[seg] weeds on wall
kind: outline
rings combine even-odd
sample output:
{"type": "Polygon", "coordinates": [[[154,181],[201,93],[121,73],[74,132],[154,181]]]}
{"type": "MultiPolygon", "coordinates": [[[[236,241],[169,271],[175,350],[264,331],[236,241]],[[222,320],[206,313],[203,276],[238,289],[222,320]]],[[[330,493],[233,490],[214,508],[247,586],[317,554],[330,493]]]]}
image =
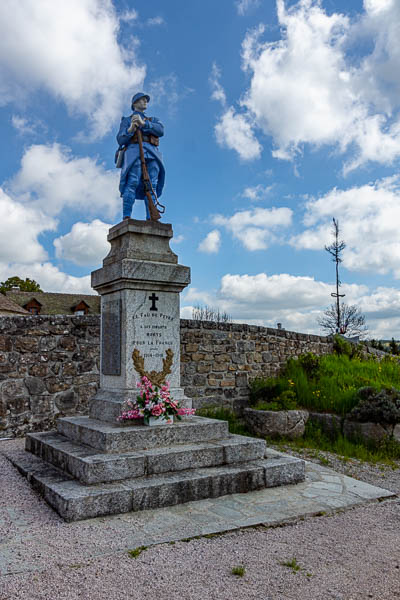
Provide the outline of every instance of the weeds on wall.
{"type": "Polygon", "coordinates": [[[339,338],[335,341],[335,353],[319,357],[310,353],[288,361],[287,365],[282,375],[276,378],[257,378],[251,383],[250,396],[250,404],[256,408],[269,405],[265,410],[283,410],[288,399],[292,402],[291,408],[301,407],[318,412],[329,412],[344,416],[350,412],[360,401],[357,393],[360,388],[367,387],[373,388],[377,391],[384,389],[400,388],[400,368],[399,361],[390,355],[380,361],[362,354],[360,349],[339,338]]]}

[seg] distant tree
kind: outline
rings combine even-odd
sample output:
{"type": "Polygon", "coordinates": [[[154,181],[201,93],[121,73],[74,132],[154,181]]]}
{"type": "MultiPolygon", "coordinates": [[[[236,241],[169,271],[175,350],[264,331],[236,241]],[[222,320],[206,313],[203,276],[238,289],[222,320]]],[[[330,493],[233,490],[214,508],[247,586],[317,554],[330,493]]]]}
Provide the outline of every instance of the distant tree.
{"type": "Polygon", "coordinates": [[[3,294],[15,287],[19,287],[20,291],[36,292],[40,292],[42,291],[39,284],[34,280],[27,278],[24,280],[16,276],[8,278],[5,282],[0,282],[0,292],[3,294]]]}
{"type": "Polygon", "coordinates": [[[338,319],[337,304],[335,303],[330,306],[318,320],[319,326],[327,332],[333,334],[337,332],[349,336],[362,336],[367,332],[367,328],[364,316],[356,305],[349,305],[342,303],[340,307],[339,320],[338,319]]]}
{"type": "Polygon", "coordinates": [[[389,350],[383,344],[381,340],[378,340],[372,339],[367,341],[368,345],[376,349],[387,352],[389,350]]]}
{"type": "Polygon", "coordinates": [[[206,305],[204,306],[196,305],[192,310],[192,319],[202,321],[213,321],[217,323],[227,323],[232,322],[232,317],[225,312],[220,312],[220,310],[206,305]]]}
{"type": "Polygon", "coordinates": [[[391,354],[396,355],[400,354],[400,350],[398,345],[394,339],[393,336],[389,344],[389,350],[391,354]]]}

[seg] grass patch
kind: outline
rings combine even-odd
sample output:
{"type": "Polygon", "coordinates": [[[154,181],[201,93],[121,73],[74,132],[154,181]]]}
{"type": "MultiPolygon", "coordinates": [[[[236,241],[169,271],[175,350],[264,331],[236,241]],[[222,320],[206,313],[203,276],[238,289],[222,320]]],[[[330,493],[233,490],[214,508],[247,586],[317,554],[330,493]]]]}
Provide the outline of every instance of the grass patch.
{"type": "Polygon", "coordinates": [[[148,547],[146,546],[141,546],[131,550],[128,550],[128,555],[132,558],[137,559],[143,551],[144,552],[148,547]]]}
{"type": "Polygon", "coordinates": [[[245,574],[246,569],[245,568],[243,565],[239,565],[232,568],[231,573],[236,576],[239,577],[243,577],[245,574]]]}
{"type": "Polygon", "coordinates": [[[394,462],[400,459],[400,444],[392,439],[386,438],[379,443],[367,442],[363,440],[350,440],[338,432],[334,440],[324,433],[320,426],[309,421],[306,425],[304,437],[293,440],[282,438],[279,441],[275,440],[269,440],[273,443],[284,446],[288,446],[295,450],[302,449],[315,450],[315,458],[329,464],[329,460],[320,455],[318,451],[325,451],[339,455],[345,463],[351,458],[374,464],[381,463],[394,467],[399,466],[394,462]]]}
{"type": "Polygon", "coordinates": [[[294,557],[290,560],[279,563],[283,566],[285,566],[292,569],[292,571],[296,573],[300,571],[302,568],[297,562],[297,561],[296,557],[294,557]]]}
{"type": "Polygon", "coordinates": [[[209,407],[196,410],[196,415],[209,418],[227,421],[229,428],[229,432],[233,434],[248,436],[252,436],[251,432],[247,428],[238,416],[230,409],[222,407],[209,407]]]}
{"type": "Polygon", "coordinates": [[[251,404],[257,408],[270,403],[284,410],[286,405],[294,403],[298,406],[319,412],[331,412],[344,416],[354,408],[359,401],[357,390],[362,387],[370,386],[378,390],[390,388],[400,388],[400,365],[398,359],[390,356],[380,361],[370,358],[361,358],[358,352],[352,354],[334,354],[318,357],[312,354],[307,354],[295,359],[289,360],[283,374],[276,378],[257,378],[251,383],[250,398],[251,404]]]}

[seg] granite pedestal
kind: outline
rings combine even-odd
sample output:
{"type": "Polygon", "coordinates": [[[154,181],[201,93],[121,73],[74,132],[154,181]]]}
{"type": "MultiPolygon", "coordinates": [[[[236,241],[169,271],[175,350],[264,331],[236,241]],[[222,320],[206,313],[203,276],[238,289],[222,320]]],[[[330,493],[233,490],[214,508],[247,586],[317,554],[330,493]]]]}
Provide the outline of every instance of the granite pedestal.
{"type": "Polygon", "coordinates": [[[229,434],[227,422],[199,417],[187,417],[171,425],[158,425],[150,427],[135,423],[123,424],[116,421],[125,401],[137,398],[136,382],[146,373],[152,380],[169,380],[173,397],[188,407],[192,405],[180,385],[180,330],[179,293],[190,281],[190,268],[178,264],[177,257],[168,247],[172,231],[171,225],[128,219],[110,229],[108,238],[112,247],[101,268],[92,273],[92,285],[101,295],[101,343],[100,388],[91,405],[89,417],[67,417],[59,419],[57,431],[28,434],[26,442],[26,459],[19,468],[65,520],[70,521],[99,516],[161,507],[303,481],[305,474],[304,461],[287,456],[276,462],[267,458],[264,440],[229,434]]]}

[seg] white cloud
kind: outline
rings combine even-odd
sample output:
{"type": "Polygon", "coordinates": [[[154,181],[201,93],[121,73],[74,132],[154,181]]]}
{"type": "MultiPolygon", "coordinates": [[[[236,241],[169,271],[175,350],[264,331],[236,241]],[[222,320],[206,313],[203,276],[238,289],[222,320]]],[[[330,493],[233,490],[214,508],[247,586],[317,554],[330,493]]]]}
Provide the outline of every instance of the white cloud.
{"type": "Polygon", "coordinates": [[[52,218],[47,216],[41,211],[35,209],[29,206],[24,206],[15,201],[0,188],[0,261],[5,262],[23,262],[29,264],[38,261],[46,260],[47,256],[46,252],[38,240],[38,236],[45,231],[55,230],[57,225],[56,221],[52,218]]]}
{"type": "Polygon", "coordinates": [[[231,106],[224,112],[219,121],[215,126],[215,133],[217,141],[220,146],[229,148],[237,151],[241,159],[246,160],[252,160],[260,157],[262,148],[261,145],[254,135],[252,120],[248,114],[235,112],[235,109],[231,106]]]}
{"type": "Polygon", "coordinates": [[[13,126],[17,131],[19,135],[24,135],[22,136],[31,135],[35,135],[41,132],[46,133],[47,129],[46,125],[38,119],[28,119],[24,117],[16,115],[12,115],[11,122],[13,126]]]}
{"type": "Polygon", "coordinates": [[[0,265],[0,279],[4,280],[12,276],[16,275],[22,278],[28,277],[38,282],[43,291],[53,292],[96,294],[91,287],[90,280],[90,275],[79,277],[72,276],[60,271],[59,269],[49,262],[43,263],[30,263],[22,262],[20,263],[14,263],[6,265],[0,265]]]}
{"type": "Polygon", "coordinates": [[[208,233],[207,235],[198,246],[198,250],[205,253],[218,253],[221,243],[221,233],[216,229],[208,233]]]}
{"type": "Polygon", "coordinates": [[[259,157],[261,154],[262,147],[256,138],[253,132],[253,120],[250,114],[245,112],[239,113],[231,106],[227,108],[227,101],[225,92],[220,82],[221,72],[216,63],[213,63],[209,81],[212,91],[211,98],[219,102],[224,110],[223,114],[214,128],[217,142],[220,146],[229,148],[237,151],[241,159],[246,160],[251,160],[259,157]]]}
{"type": "Polygon", "coordinates": [[[392,272],[396,278],[400,278],[400,243],[398,223],[400,222],[400,177],[395,176],[357,187],[353,187],[346,190],[333,189],[327,194],[317,199],[312,198],[307,202],[304,222],[306,226],[305,231],[291,240],[291,244],[298,248],[321,250],[332,241],[332,217],[338,218],[342,239],[346,242],[347,246],[343,253],[343,265],[346,269],[384,274],[392,272]]]}
{"type": "Polygon", "coordinates": [[[242,194],[243,197],[248,199],[252,201],[258,201],[264,199],[272,190],[273,186],[265,186],[261,184],[255,186],[250,186],[245,188],[242,194]]]}
{"type": "MultiPolygon", "coordinates": [[[[277,0],[278,19],[282,30],[282,38],[273,42],[261,41],[266,28],[262,25],[247,34],[242,45],[243,69],[251,75],[251,84],[240,104],[251,114],[250,127],[253,138],[256,123],[263,133],[272,136],[275,146],[273,156],[283,159],[291,159],[302,150],[304,143],[318,148],[324,145],[333,146],[342,153],[352,148],[352,160],[343,168],[345,173],[371,160],[388,165],[400,156],[400,122],[398,118],[400,83],[400,54],[398,50],[398,24],[400,16],[400,4],[396,2],[369,0],[365,2],[365,12],[362,19],[356,22],[339,13],[327,14],[318,0],[301,0],[288,8],[283,0],[277,0]],[[372,45],[373,49],[357,66],[350,46],[361,37],[366,48],[372,45]]],[[[239,151],[238,144],[228,146],[239,151]]]]}
{"type": "Polygon", "coordinates": [[[97,213],[101,210],[112,218],[115,214],[119,205],[118,178],[119,174],[114,170],[107,170],[95,160],[88,157],[82,158],[73,157],[69,149],[58,144],[51,145],[33,145],[26,149],[21,161],[21,169],[10,183],[10,190],[23,202],[29,202],[29,205],[40,209],[52,216],[59,214],[65,208],[74,208],[79,210],[82,215],[97,213]]]}
{"type": "MultiPolygon", "coordinates": [[[[295,276],[286,273],[270,275],[260,273],[256,275],[227,274],[222,277],[219,291],[214,294],[191,288],[184,299],[185,304],[190,304],[182,309],[186,318],[190,318],[192,306],[199,303],[214,307],[231,315],[234,321],[273,327],[279,322],[288,330],[306,333],[323,334],[317,323],[323,312],[332,302],[331,293],[335,284],[318,281],[311,277],[295,276]]],[[[346,295],[346,303],[357,305],[366,318],[369,337],[382,338],[400,338],[400,290],[386,287],[380,287],[372,291],[363,285],[348,285],[344,284],[341,289],[346,295]]]]}
{"type": "Polygon", "coordinates": [[[185,240],[185,236],[181,234],[176,236],[171,239],[171,243],[175,244],[179,244],[183,242],[185,240]]]}
{"type": "Polygon", "coordinates": [[[221,75],[221,71],[217,64],[214,62],[212,66],[211,75],[210,73],[209,82],[212,89],[212,93],[211,98],[221,103],[222,106],[226,106],[226,95],[224,90],[220,82],[221,75]]]}
{"type": "Polygon", "coordinates": [[[136,56],[137,41],[133,40],[130,48],[123,48],[118,44],[119,21],[111,0],[70,0],[66,2],[55,2],[51,0],[25,0],[16,3],[11,0],[3,0],[0,5],[0,102],[4,104],[13,101],[21,102],[21,96],[27,98],[32,91],[43,89],[64,102],[72,114],[77,113],[85,115],[90,121],[92,137],[100,137],[108,132],[122,112],[124,102],[131,90],[141,88],[146,69],[138,64],[136,56]]]}
{"type": "Polygon", "coordinates": [[[147,23],[148,26],[159,26],[165,24],[165,21],[163,17],[161,16],[157,16],[153,18],[149,18],[146,23],[147,23]]]}
{"type": "Polygon", "coordinates": [[[284,207],[280,208],[255,208],[251,210],[239,211],[229,218],[222,215],[214,215],[213,220],[214,224],[224,226],[236,238],[241,241],[245,248],[251,251],[266,249],[269,245],[277,240],[275,232],[280,229],[290,227],[292,219],[292,212],[289,208],[284,207]]]}
{"type": "Polygon", "coordinates": [[[166,109],[170,115],[174,116],[178,108],[179,102],[180,102],[189,95],[193,93],[193,89],[180,85],[178,78],[174,73],[167,74],[169,75],[162,76],[148,84],[147,87],[148,92],[151,99],[151,106],[155,105],[162,108],[165,114],[166,109]]]}
{"type": "Polygon", "coordinates": [[[257,7],[260,5],[260,0],[237,0],[236,5],[237,11],[240,16],[243,16],[248,12],[257,7]]]}
{"type": "Polygon", "coordinates": [[[107,235],[111,225],[96,219],[90,223],[76,222],[73,226],[70,232],[54,240],[54,244],[56,251],[56,257],[60,259],[68,260],[78,265],[85,266],[94,266],[99,265],[109,252],[110,246],[107,240],[107,235]]]}

